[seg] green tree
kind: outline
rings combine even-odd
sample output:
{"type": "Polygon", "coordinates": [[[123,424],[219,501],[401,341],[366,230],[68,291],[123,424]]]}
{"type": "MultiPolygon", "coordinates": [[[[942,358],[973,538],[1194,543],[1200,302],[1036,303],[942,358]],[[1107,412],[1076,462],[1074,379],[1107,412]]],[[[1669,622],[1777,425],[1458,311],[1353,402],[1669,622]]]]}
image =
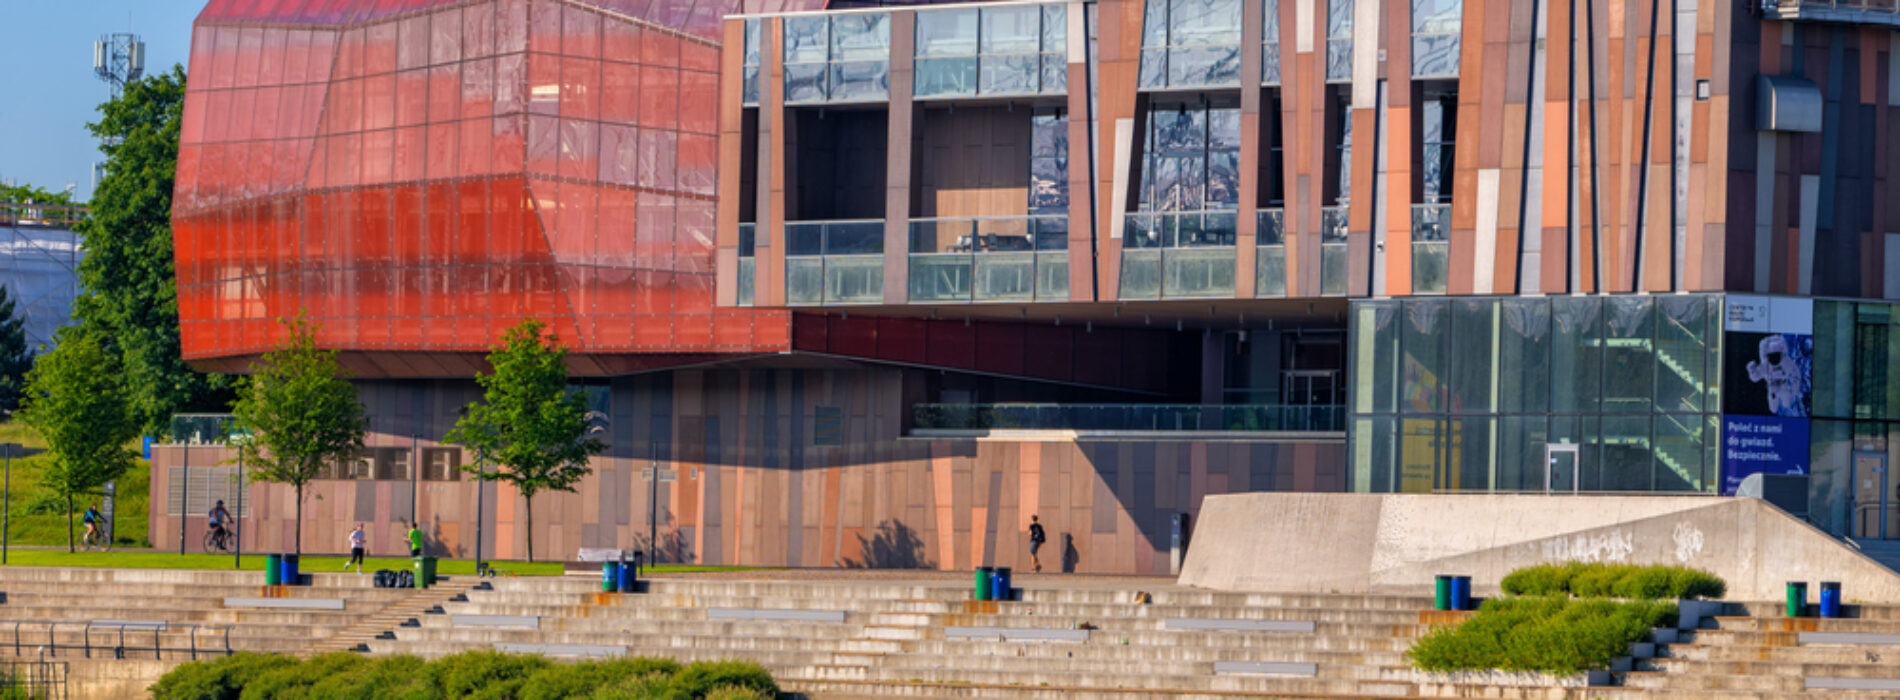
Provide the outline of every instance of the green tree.
{"type": "Polygon", "coordinates": [[[22,419],[41,433],[53,458],[41,473],[47,487],[65,499],[70,552],[74,549],[72,524],[73,496],[93,491],[126,472],[138,455],[127,444],[138,435],[138,425],[118,377],[118,362],[95,337],[76,327],[60,330],[58,348],[40,357],[28,374],[22,419]]]}
{"type": "Polygon", "coordinates": [[[105,174],[92,197],[90,217],[78,230],[85,236],[86,254],[78,269],[83,290],[74,303],[74,316],[122,359],[123,378],[135,414],[148,434],[165,429],[172,414],[185,411],[215,411],[230,402],[232,383],[227,376],[195,372],[182,359],[170,220],[185,82],[184,69],[177,67],[129,83],[119,98],[100,105],[101,119],[87,128],[102,140],[101,151],[106,155],[105,174]]]}
{"type": "Polygon", "coordinates": [[[11,412],[18,408],[27,372],[32,368],[33,354],[28,347],[23,325],[25,320],[18,312],[15,300],[7,287],[0,285],[0,411],[11,412]]]}
{"type": "Polygon", "coordinates": [[[355,386],[347,380],[346,370],[336,361],[336,351],[317,348],[314,325],[300,317],[283,322],[291,337],[251,366],[252,374],[241,386],[232,408],[238,427],[251,435],[245,457],[255,479],[292,485],[297,503],[295,549],[301,555],[301,527],[305,485],[317,476],[324,465],[351,459],[362,445],[368,423],[355,386]]]}
{"type": "Polygon", "coordinates": [[[606,446],[589,435],[585,395],[570,388],[564,359],[567,351],[552,333],[543,336],[544,324],[530,319],[508,330],[486,358],[494,370],[476,377],[484,392],[483,402],[471,405],[444,440],[467,447],[477,455],[476,465],[462,467],[481,480],[507,482],[523,495],[528,526],[527,559],[533,561],[533,498],[542,491],[575,491],[575,485],[591,471],[587,460],[606,446]],[[485,470],[487,462],[499,466],[496,471],[485,470]]]}

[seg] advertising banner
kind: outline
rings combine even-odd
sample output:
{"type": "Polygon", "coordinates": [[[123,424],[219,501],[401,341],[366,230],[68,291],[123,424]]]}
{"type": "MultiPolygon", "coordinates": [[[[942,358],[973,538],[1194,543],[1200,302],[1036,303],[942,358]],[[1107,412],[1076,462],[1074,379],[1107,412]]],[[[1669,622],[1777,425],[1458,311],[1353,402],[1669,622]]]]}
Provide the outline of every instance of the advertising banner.
{"type": "Polygon", "coordinates": [[[1782,474],[1806,474],[1810,457],[1808,418],[1812,409],[1813,357],[1814,353],[1812,300],[1732,295],[1726,300],[1723,365],[1721,371],[1723,406],[1723,493],[1732,494],[1743,478],[1753,473],[1782,474]]]}

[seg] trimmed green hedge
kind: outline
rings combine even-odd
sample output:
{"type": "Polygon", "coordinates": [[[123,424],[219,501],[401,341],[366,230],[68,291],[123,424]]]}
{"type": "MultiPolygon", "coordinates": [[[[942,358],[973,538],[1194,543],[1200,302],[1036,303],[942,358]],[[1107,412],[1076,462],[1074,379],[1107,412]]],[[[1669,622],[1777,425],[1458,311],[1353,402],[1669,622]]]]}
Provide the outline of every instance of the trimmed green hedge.
{"type": "Polygon", "coordinates": [[[1645,566],[1574,562],[1532,566],[1514,571],[1502,580],[1501,585],[1505,593],[1513,595],[1556,595],[1567,594],[1585,598],[1610,597],[1638,600],[1720,598],[1727,592],[1724,579],[1704,571],[1678,566],[1645,566]]]}
{"type": "Polygon", "coordinates": [[[597,700],[767,700],[778,695],[778,685],[764,667],[744,661],[700,662],[684,666],[668,659],[632,658],[564,663],[541,656],[482,651],[470,651],[427,661],[411,656],[366,657],[354,652],[339,652],[301,661],[288,656],[241,653],[210,661],[183,663],[150,687],[154,700],[327,700],[331,699],[424,700],[471,698],[495,700],[553,700],[559,698],[593,698],[597,700]]]}
{"type": "Polygon", "coordinates": [[[1656,601],[1617,602],[1611,600],[1540,596],[1486,600],[1472,617],[1457,626],[1440,628],[1420,639],[1407,654],[1417,668],[1435,672],[1481,670],[1527,671],[1567,674],[1606,668],[1613,657],[1627,655],[1630,644],[1643,638],[1654,627],[1673,625],[1678,612],[1674,602],[1656,601]]]}

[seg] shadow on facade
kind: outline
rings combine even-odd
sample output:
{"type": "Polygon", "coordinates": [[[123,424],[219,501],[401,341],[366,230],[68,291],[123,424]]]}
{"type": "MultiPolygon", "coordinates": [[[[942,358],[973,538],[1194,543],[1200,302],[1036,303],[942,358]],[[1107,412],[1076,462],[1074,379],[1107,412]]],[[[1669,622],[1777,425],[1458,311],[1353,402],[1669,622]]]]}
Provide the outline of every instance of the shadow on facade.
{"type": "Polygon", "coordinates": [[[857,535],[863,560],[843,559],[843,565],[847,568],[880,569],[904,569],[935,568],[936,564],[925,557],[924,542],[914,529],[900,521],[886,519],[881,522],[868,538],[861,534],[857,535]]]}

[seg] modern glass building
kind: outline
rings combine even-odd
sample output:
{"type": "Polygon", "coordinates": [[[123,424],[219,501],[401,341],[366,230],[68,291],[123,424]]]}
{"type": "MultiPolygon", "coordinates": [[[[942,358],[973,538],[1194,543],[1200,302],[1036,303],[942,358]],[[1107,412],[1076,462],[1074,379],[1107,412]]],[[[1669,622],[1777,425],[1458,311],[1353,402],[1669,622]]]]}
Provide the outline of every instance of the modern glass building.
{"type": "MultiPolygon", "coordinates": [[[[944,567],[1026,562],[1022,528],[1040,514],[1073,571],[1165,572],[1177,515],[1194,515],[1205,495],[1253,490],[1730,492],[1751,473],[1808,475],[1817,523],[1875,533],[1892,515],[1888,486],[1867,486],[1886,460],[1885,358],[1888,299],[1900,299],[1900,215],[1885,205],[1898,73],[1892,8],[1798,3],[1738,6],[1688,0],[1632,14],[1595,0],[1135,0],[904,4],[627,0],[431,0],[256,3],[216,0],[196,25],[175,216],[184,352],[198,367],[239,371],[280,337],[273,319],[305,311],[356,373],[373,418],[371,447],[317,485],[333,517],[306,524],[310,542],[340,541],[342,522],[423,520],[446,553],[513,557],[530,532],[543,552],[634,545],[705,563],[944,567]],[[526,523],[516,496],[462,480],[460,449],[438,442],[474,391],[482,351],[502,329],[531,316],[553,323],[611,439],[591,478],[526,523]]],[[[178,530],[221,447],[164,447],[153,488],[179,507],[154,516],[153,533],[178,530]]],[[[293,535],[282,494],[255,485],[262,543],[293,535]]]]}

